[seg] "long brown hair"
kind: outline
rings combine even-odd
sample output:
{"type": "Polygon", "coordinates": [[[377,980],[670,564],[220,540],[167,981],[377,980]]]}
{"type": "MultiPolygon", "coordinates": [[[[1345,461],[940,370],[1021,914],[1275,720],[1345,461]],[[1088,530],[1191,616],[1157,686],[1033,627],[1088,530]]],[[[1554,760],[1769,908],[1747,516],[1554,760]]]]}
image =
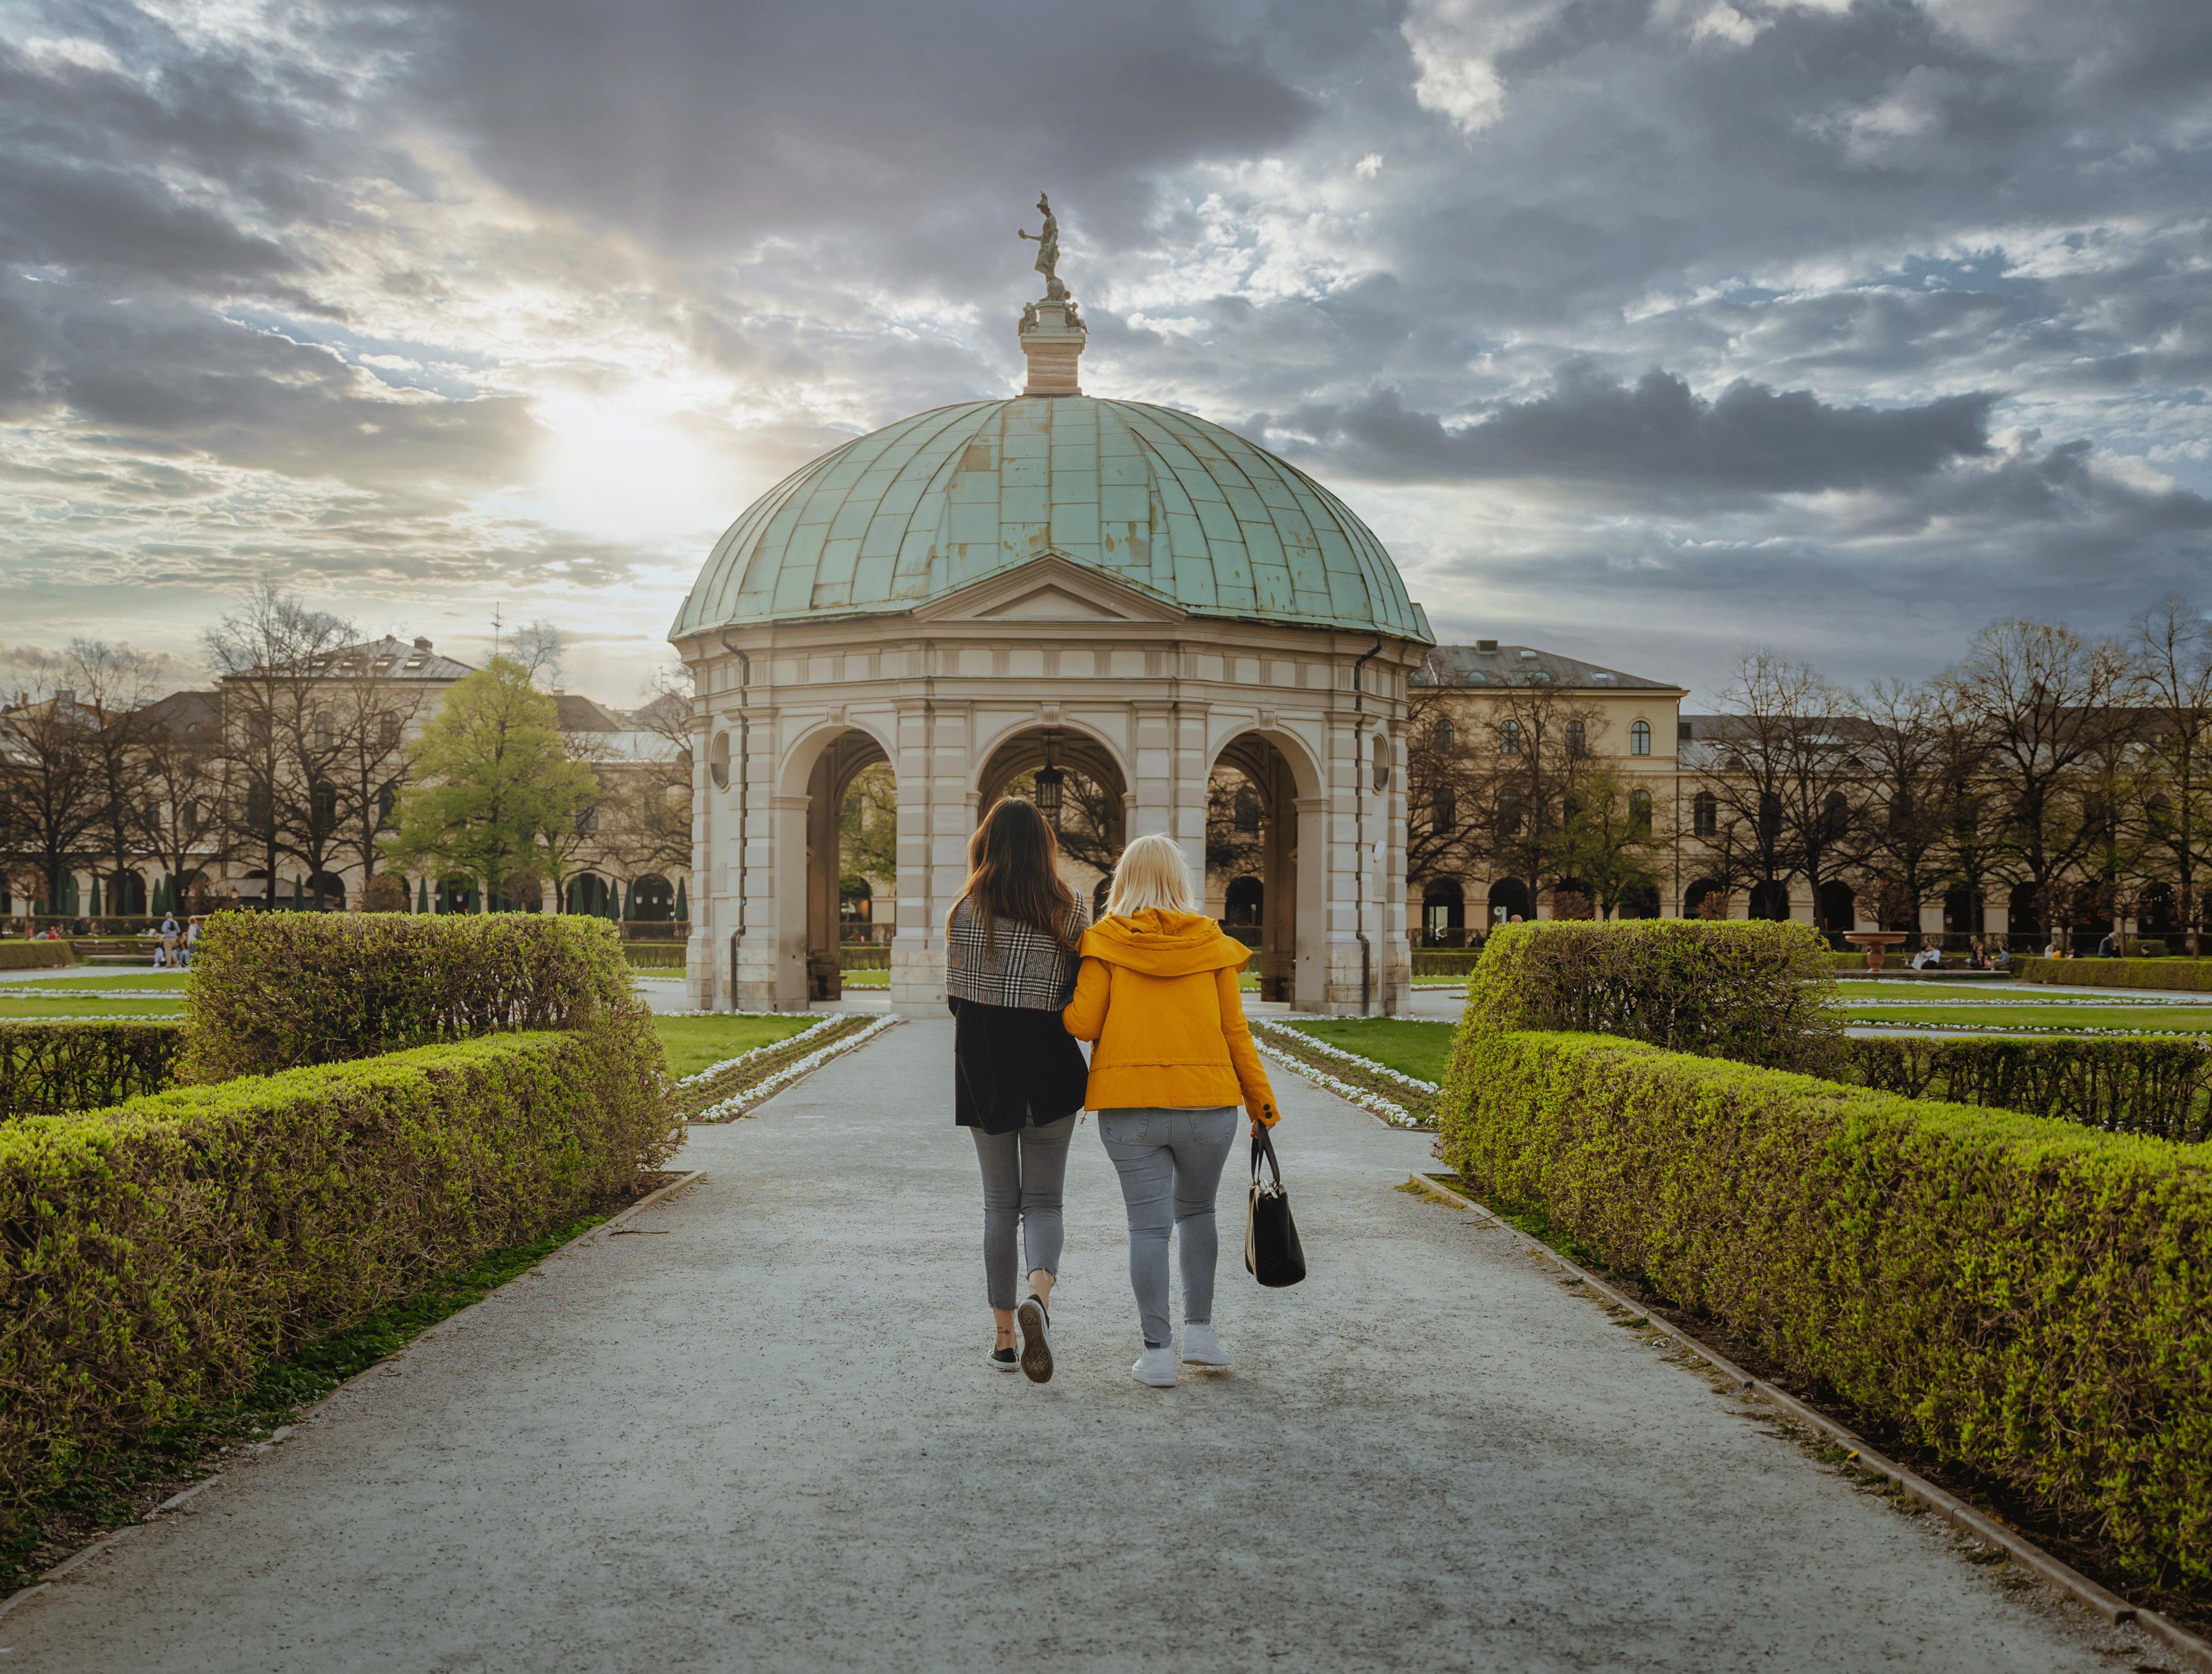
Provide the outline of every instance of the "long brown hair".
{"type": "Polygon", "coordinates": [[[988,951],[996,918],[1011,919],[1050,936],[1069,953],[1078,950],[1071,932],[1076,905],[1074,894],[1057,874],[1058,843],[1054,829],[1032,802],[1007,796],[991,807],[969,841],[969,873],[955,908],[963,900],[983,918],[988,951]]]}

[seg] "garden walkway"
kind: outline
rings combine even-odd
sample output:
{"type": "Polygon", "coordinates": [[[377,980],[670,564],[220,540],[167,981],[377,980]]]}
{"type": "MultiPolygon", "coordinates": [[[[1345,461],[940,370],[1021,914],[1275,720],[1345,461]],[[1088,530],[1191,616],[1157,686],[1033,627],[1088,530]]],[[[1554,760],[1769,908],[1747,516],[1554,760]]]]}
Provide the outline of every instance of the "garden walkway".
{"type": "Polygon", "coordinates": [[[1070,1243],[1057,1317],[1060,1376],[1042,1389],[986,1370],[974,1158],[945,1113],[949,1025],[904,1025],[738,1123],[694,1131],[684,1161],[708,1177],[630,1223],[639,1233],[577,1245],[349,1386],[289,1440],[0,1618],[0,1666],[58,1671],[571,1671],[1049,1669],[2040,1671],[2112,1669],[2103,1633],[1962,1561],[1939,1531],[1862,1495],[1455,1210],[1392,1190],[1428,1147],[1285,1077],[1282,1146],[1316,1273],[1296,1291],[1260,1293],[1227,1254],[1218,1318],[1237,1370],[1163,1392],[1135,1386],[1117,1192],[1091,1125],[1079,1134],[1070,1178],[1070,1243]]]}

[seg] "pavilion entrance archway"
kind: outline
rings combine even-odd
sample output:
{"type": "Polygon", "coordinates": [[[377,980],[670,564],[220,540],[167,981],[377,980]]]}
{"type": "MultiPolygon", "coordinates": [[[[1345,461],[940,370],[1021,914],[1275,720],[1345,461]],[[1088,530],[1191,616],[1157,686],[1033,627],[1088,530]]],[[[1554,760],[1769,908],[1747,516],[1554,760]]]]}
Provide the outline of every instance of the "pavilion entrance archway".
{"type": "Polygon", "coordinates": [[[836,999],[842,996],[842,816],[848,793],[863,770],[890,761],[884,744],[866,730],[848,727],[825,729],[804,741],[787,760],[775,807],[779,938],[775,998],[780,1007],[802,1007],[811,1001],[836,999]]]}
{"type": "Polygon", "coordinates": [[[1324,980],[1318,867],[1302,878],[1300,862],[1301,802],[1309,800],[1293,762],[1274,741],[1259,732],[1246,732],[1231,738],[1215,758],[1209,777],[1206,857],[1209,872],[1226,865],[1234,873],[1242,906],[1251,893],[1247,880],[1258,880],[1258,949],[1255,959],[1259,998],[1317,1011],[1322,1007],[1324,980]]]}
{"type": "Polygon", "coordinates": [[[1120,762],[1103,741],[1080,730],[1063,726],[1024,728],[994,747],[975,782],[975,824],[1000,798],[1010,795],[1035,802],[1053,825],[1060,845],[1063,878],[1097,916],[1112,871],[1127,839],[1128,788],[1120,762]]]}

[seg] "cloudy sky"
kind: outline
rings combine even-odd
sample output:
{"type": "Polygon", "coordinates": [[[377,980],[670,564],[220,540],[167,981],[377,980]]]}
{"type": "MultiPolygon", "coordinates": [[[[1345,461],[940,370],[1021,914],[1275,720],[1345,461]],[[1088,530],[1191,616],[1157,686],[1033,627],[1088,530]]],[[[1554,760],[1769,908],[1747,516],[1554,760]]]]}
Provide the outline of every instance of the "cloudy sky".
{"type": "Polygon", "coordinates": [[[2104,630],[2172,590],[2212,602],[2212,5],[2192,0],[1252,0],[1044,6],[1033,0],[325,0],[0,1],[0,643],[97,635],[193,660],[200,634],[245,587],[272,576],[373,631],[425,632],[465,658],[482,654],[493,624],[549,617],[570,632],[569,684],[632,699],[714,535],[783,472],[838,441],[919,409],[1015,388],[1014,317],[1036,283],[1014,231],[1042,186],[1063,214],[1063,272],[1091,322],[1086,390],[1187,406],[1260,441],[1331,483],[1382,535],[1445,639],[1499,636],[1712,690],[1746,648],[1769,644],[1847,679],[1936,670],[1993,615],[2056,615],[2104,630]]]}

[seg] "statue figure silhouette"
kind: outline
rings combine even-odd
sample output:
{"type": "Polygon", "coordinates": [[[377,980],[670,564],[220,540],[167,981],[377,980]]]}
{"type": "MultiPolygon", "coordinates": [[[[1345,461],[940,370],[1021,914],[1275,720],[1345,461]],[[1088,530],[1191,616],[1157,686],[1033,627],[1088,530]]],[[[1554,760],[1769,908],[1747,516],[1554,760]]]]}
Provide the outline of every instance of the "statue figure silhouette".
{"type": "Polygon", "coordinates": [[[1043,217],[1042,233],[1034,235],[1018,227],[1018,238],[1037,242],[1039,248],[1034,265],[1036,271],[1043,275],[1046,282],[1046,300],[1058,301],[1066,299],[1066,289],[1056,274],[1059,245],[1057,220],[1049,204],[1048,196],[1041,192],[1037,206],[1043,217]]]}

